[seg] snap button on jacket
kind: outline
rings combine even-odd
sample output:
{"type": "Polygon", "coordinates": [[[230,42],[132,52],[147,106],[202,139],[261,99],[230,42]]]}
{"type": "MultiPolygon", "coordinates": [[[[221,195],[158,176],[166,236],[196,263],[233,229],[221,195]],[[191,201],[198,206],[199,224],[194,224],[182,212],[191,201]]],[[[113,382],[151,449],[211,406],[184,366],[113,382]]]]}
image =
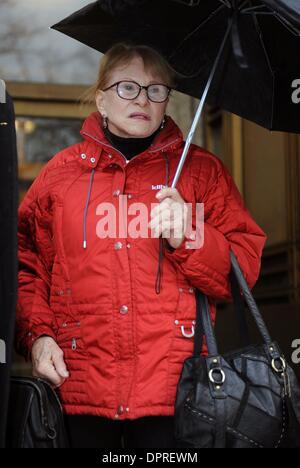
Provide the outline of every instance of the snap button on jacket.
{"type": "Polygon", "coordinates": [[[124,227],[120,197],[126,196],[128,223],[132,222],[136,203],[147,206],[150,220],[151,205],[157,203],[156,194],[161,188],[172,183],[184,144],[182,133],[169,116],[165,128],[158,134],[150,147],[127,163],[124,156],[110,145],[103,134],[99,113],[93,113],[85,121],[81,131],[82,141],[57,153],[43,169],[30,188],[19,208],[19,284],[17,314],[17,349],[29,359],[33,342],[43,334],[52,337],[62,349],[70,376],[58,390],[65,410],[68,414],[90,414],[115,419],[133,419],[145,416],[173,415],[177,385],[184,360],[192,355],[196,313],[195,287],[209,296],[212,316],[215,321],[216,299],[231,301],[229,278],[231,247],[236,255],[250,287],[254,286],[259,276],[261,256],[267,237],[253,219],[246,207],[230,175],[219,158],[197,146],[191,146],[177,189],[188,204],[204,203],[204,245],[198,249],[185,249],[185,242],[176,250],[165,248],[161,264],[160,291],[155,288],[158,269],[159,239],[145,236],[131,237],[124,227]],[[114,206],[116,217],[115,235],[104,238],[99,235],[105,210],[105,203],[114,206]]]}

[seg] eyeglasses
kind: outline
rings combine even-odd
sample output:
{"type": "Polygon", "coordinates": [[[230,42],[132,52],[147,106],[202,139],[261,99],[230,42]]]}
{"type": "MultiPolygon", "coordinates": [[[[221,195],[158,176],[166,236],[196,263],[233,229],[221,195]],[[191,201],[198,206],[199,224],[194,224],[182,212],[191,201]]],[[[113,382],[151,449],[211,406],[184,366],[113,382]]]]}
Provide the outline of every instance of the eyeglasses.
{"type": "Polygon", "coordinates": [[[166,101],[170,94],[172,88],[169,87],[163,84],[153,84],[146,86],[142,86],[137,83],[133,81],[120,81],[103,90],[103,91],[107,91],[112,88],[116,86],[117,88],[117,93],[120,98],[127,100],[133,100],[137,98],[141,93],[142,89],[146,89],[148,99],[153,102],[157,103],[161,103],[166,101]]]}

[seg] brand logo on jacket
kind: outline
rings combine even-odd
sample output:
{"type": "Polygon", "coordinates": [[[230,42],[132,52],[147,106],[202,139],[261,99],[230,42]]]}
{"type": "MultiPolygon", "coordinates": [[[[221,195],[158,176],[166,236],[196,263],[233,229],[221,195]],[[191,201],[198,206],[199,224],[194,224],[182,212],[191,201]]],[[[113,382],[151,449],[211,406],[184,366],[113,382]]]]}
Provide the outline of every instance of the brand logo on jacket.
{"type": "Polygon", "coordinates": [[[299,104],[300,102],[300,79],[295,79],[292,83],[292,87],[294,90],[292,94],[292,102],[295,104],[299,104]]]}
{"type": "Polygon", "coordinates": [[[5,341],[0,339],[0,364],[6,364],[6,346],[5,341]]]}
{"type": "Polygon", "coordinates": [[[292,348],[295,350],[292,354],[292,362],[297,365],[300,364],[300,339],[295,339],[292,344],[292,348]]]}
{"type": "Polygon", "coordinates": [[[167,187],[164,185],[152,185],[152,190],[161,190],[167,187]]]}

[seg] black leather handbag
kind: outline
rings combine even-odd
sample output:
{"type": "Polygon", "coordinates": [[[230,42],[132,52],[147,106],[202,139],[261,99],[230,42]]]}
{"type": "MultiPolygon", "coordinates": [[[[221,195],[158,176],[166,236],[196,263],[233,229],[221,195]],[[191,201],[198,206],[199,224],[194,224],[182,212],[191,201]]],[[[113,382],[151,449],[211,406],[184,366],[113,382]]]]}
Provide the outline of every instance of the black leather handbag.
{"type": "Polygon", "coordinates": [[[12,377],[8,417],[7,435],[6,448],[68,448],[68,443],[66,435],[62,408],[59,400],[55,392],[49,384],[41,379],[12,377]]]}
{"type": "MultiPolygon", "coordinates": [[[[231,261],[232,267],[230,278],[235,307],[240,313],[246,302],[263,339],[263,344],[246,346],[242,349],[223,355],[219,354],[210,314],[208,299],[200,291],[196,290],[197,314],[195,334],[194,356],[185,360],[177,390],[175,409],[175,437],[179,448],[300,448],[300,386],[293,371],[288,365],[276,342],[273,342],[233,252],[231,252],[231,261]],[[204,335],[208,346],[209,357],[201,356],[201,352],[204,335]]],[[[248,341],[246,321],[239,312],[240,327],[244,340],[248,341]]]]}

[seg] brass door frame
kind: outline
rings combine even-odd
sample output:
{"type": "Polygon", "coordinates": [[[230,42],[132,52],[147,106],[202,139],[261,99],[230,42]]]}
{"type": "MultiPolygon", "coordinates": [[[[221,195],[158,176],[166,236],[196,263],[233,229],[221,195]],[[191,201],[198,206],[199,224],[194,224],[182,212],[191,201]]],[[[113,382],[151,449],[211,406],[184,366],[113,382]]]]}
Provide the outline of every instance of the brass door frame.
{"type": "Polygon", "coordinates": [[[290,298],[291,302],[300,302],[300,210],[300,136],[295,134],[285,134],[286,162],[286,170],[287,204],[288,232],[290,241],[289,256],[289,261],[293,267],[290,273],[290,280],[294,287],[290,298]]]}
{"type": "Polygon", "coordinates": [[[79,85],[49,84],[35,83],[7,82],[7,90],[14,100],[15,112],[17,116],[43,117],[84,119],[88,114],[97,109],[92,105],[80,105],[80,98],[87,89],[86,86],[79,85]]]}

